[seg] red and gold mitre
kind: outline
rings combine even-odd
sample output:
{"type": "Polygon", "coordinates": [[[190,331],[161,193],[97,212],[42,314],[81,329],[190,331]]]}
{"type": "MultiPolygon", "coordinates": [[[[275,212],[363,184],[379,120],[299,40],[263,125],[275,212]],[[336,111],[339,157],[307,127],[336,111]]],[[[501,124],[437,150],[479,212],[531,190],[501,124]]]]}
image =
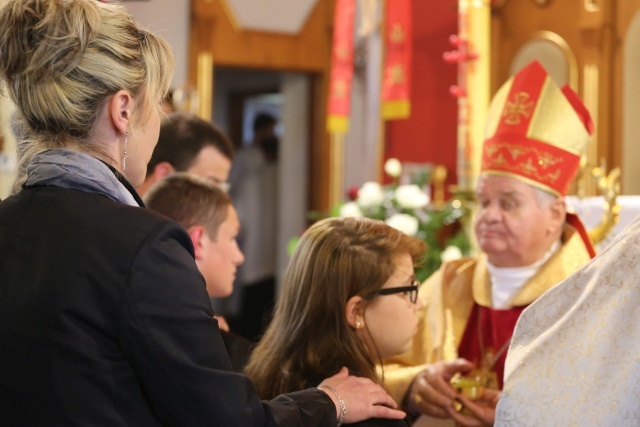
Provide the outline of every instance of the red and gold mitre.
{"type": "Polygon", "coordinates": [[[558,196],[566,195],[579,167],[580,159],[594,130],[589,113],[577,94],[567,86],[560,89],[546,72],[539,62],[534,61],[508,80],[499,90],[494,97],[489,108],[482,159],[481,173],[508,175],[558,196]]]}

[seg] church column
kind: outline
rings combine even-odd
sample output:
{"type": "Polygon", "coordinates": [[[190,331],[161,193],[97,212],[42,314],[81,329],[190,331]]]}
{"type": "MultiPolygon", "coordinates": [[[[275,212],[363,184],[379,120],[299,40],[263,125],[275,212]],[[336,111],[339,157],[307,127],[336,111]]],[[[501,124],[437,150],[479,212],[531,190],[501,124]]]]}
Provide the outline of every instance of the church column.
{"type": "Polygon", "coordinates": [[[458,158],[457,162],[458,186],[460,191],[467,192],[474,190],[480,169],[485,120],[490,98],[490,18],[491,6],[489,0],[458,0],[459,27],[458,34],[453,36],[449,39],[456,50],[445,53],[444,58],[447,62],[458,63],[458,80],[457,85],[450,88],[451,94],[458,98],[458,128],[457,132],[458,158]]]}

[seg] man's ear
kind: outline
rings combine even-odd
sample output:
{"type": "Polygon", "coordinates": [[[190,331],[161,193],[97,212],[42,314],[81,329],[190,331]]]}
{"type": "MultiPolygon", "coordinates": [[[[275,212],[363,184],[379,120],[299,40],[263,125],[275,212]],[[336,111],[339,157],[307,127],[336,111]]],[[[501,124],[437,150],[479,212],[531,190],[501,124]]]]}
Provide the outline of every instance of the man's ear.
{"type": "Polygon", "coordinates": [[[174,173],[176,171],[171,164],[167,162],[159,162],[155,167],[151,173],[146,177],[144,182],[137,189],[141,195],[145,195],[151,186],[165,177],[174,173]]]}
{"type": "Polygon", "coordinates": [[[154,181],[158,181],[163,178],[176,172],[174,168],[168,161],[164,161],[158,163],[154,168],[152,174],[154,177],[154,181]]]}
{"type": "Polygon", "coordinates": [[[345,306],[345,313],[347,322],[349,326],[355,329],[361,329],[364,325],[364,309],[366,303],[362,297],[357,295],[350,298],[347,302],[345,306]]]}
{"type": "Polygon", "coordinates": [[[552,223],[550,231],[554,231],[561,230],[566,218],[567,209],[566,204],[564,197],[559,197],[554,200],[551,204],[549,209],[550,209],[552,223]]]}
{"type": "Polygon", "coordinates": [[[195,260],[198,261],[204,257],[204,249],[207,242],[206,239],[207,238],[206,231],[203,226],[199,225],[191,226],[187,231],[191,238],[194,248],[195,260]]]}
{"type": "Polygon", "coordinates": [[[125,135],[127,130],[130,128],[131,120],[133,112],[133,105],[134,101],[129,92],[124,90],[120,90],[109,99],[108,109],[111,120],[114,125],[122,135],[125,135]]]}

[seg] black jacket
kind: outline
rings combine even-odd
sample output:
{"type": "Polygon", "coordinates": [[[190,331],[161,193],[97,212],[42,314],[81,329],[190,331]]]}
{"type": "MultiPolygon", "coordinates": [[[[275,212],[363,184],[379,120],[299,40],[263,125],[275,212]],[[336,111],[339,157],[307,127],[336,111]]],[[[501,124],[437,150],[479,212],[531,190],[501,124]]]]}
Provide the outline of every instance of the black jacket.
{"type": "Polygon", "coordinates": [[[187,233],[175,223],[147,210],[114,202],[101,195],[54,187],[32,187],[0,202],[0,426],[162,426],[336,426],[335,408],[330,398],[320,390],[308,390],[265,402],[259,400],[249,379],[233,372],[215,321],[203,279],[194,263],[192,243],[187,233]]]}
{"type": "Polygon", "coordinates": [[[370,420],[365,420],[357,423],[349,424],[349,426],[354,427],[409,427],[409,423],[405,420],[379,419],[368,419],[370,420]]]}

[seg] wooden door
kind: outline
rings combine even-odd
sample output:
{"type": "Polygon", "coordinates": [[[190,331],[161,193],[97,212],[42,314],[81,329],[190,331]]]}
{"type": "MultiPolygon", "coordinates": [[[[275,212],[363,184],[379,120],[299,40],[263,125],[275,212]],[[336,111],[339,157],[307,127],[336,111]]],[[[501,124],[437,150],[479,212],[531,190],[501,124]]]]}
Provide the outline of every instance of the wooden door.
{"type": "MultiPolygon", "coordinates": [[[[211,103],[211,92],[215,89],[212,82],[213,76],[212,67],[221,66],[308,73],[312,78],[312,119],[310,125],[310,155],[309,186],[312,190],[309,209],[324,211],[329,207],[329,186],[331,169],[329,136],[325,130],[325,117],[332,35],[334,1],[324,0],[305,0],[304,4],[313,4],[298,31],[289,33],[283,33],[244,27],[231,6],[231,0],[192,0],[192,9],[189,78],[192,83],[204,88],[205,93],[200,95],[204,103],[211,103]]],[[[272,11],[273,16],[282,16],[282,11],[272,11]]]]}

